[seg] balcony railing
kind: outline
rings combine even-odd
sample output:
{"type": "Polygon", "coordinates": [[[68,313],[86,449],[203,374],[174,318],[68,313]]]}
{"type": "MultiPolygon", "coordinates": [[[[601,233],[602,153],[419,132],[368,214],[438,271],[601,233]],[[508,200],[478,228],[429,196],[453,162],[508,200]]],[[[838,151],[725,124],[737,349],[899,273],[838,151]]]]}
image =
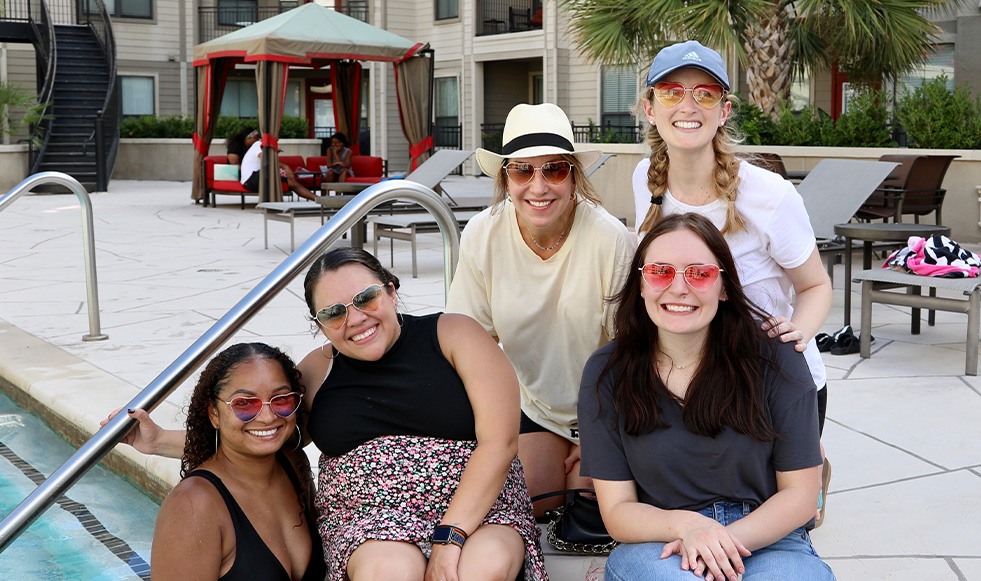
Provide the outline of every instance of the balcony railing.
{"type": "Polygon", "coordinates": [[[477,2],[477,36],[492,35],[542,29],[542,9],[540,0],[483,0],[477,2]]]}
{"type": "MultiPolygon", "coordinates": [[[[601,125],[591,123],[584,125],[573,124],[574,141],[578,143],[641,143],[646,136],[642,125],[630,125],[609,123],[601,125]]],[[[484,149],[497,152],[501,152],[504,123],[486,123],[481,125],[481,142],[484,149]]]]}
{"type": "MultiPolygon", "coordinates": [[[[300,2],[281,2],[275,7],[198,7],[199,43],[205,42],[295,8],[300,2]]],[[[362,21],[368,22],[368,6],[366,0],[349,0],[338,4],[337,11],[362,21]]]]}
{"type": "Polygon", "coordinates": [[[576,142],[593,143],[641,143],[645,137],[642,126],[637,124],[620,124],[607,122],[601,125],[590,123],[586,125],[573,125],[574,138],[576,142]]]}

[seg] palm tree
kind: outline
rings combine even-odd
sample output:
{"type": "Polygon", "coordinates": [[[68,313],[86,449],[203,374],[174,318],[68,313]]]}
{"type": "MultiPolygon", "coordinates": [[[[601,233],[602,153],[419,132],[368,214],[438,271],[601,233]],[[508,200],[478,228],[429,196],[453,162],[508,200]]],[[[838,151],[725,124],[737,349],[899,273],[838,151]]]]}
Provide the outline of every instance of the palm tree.
{"type": "Polygon", "coordinates": [[[955,6],[959,0],[721,0],[559,0],[571,15],[571,29],[580,48],[592,60],[607,63],[631,64],[648,61],[658,49],[677,40],[697,39],[704,43],[736,54],[745,67],[749,89],[748,100],[770,115],[776,115],[778,101],[789,98],[793,76],[808,70],[829,70],[834,64],[854,82],[870,84],[885,78],[895,79],[924,60],[939,29],[924,16],[925,10],[955,6]]]}

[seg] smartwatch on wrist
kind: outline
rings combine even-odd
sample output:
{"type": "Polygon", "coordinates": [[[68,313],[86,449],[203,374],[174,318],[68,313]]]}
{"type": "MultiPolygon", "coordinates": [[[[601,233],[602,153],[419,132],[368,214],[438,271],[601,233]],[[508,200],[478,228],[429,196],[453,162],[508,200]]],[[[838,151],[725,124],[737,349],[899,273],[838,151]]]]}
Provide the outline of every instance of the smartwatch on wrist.
{"type": "Polygon", "coordinates": [[[432,544],[452,544],[462,548],[468,536],[464,530],[458,527],[451,525],[439,525],[435,527],[431,540],[432,544]]]}

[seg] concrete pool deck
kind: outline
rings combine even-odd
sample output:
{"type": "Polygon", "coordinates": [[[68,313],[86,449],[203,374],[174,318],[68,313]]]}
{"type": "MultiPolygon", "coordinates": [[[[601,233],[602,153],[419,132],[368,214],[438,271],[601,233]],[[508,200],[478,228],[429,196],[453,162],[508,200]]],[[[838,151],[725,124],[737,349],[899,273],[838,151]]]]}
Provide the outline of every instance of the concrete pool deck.
{"type": "MultiPolygon", "coordinates": [[[[189,183],[112,181],[108,193],[93,194],[101,322],[108,341],[83,342],[80,337],[88,331],[81,238],[81,216],[76,198],[69,195],[24,195],[0,215],[0,376],[22,401],[34,400],[51,411],[55,422],[84,440],[111,409],[126,404],[289,254],[288,225],[270,223],[270,250],[263,249],[262,215],[250,206],[240,211],[237,198],[221,197],[218,209],[192,204],[189,183]]],[[[829,376],[829,410],[823,441],[834,469],[825,524],[811,535],[818,550],[842,580],[877,579],[981,580],[981,378],[964,375],[965,316],[938,312],[936,327],[924,325],[921,335],[909,335],[909,310],[875,304],[873,357],[824,354],[829,376]]],[[[296,359],[320,345],[305,318],[301,278],[297,278],[228,342],[263,341],[280,347],[296,359]]],[[[408,242],[395,242],[394,271],[402,281],[401,297],[406,310],[418,314],[440,310],[443,303],[442,252],[438,234],[422,234],[418,244],[419,278],[412,278],[408,242]]],[[[118,451],[153,475],[145,486],[162,494],[177,478],[178,461],[144,457],[124,445],[118,451]]],[[[457,177],[445,183],[447,191],[463,205],[488,196],[491,180],[457,177]]],[[[189,380],[152,413],[157,422],[177,428],[182,423],[181,410],[193,385],[189,380]]],[[[823,330],[831,332],[841,327],[843,269],[837,266],[833,309],[823,330]]],[[[550,567],[558,580],[583,579],[582,560],[551,560],[550,567]]],[[[320,226],[316,217],[296,219],[298,244],[320,226]]],[[[854,285],[852,323],[859,322],[860,297],[854,285]]],[[[381,263],[389,265],[388,244],[379,247],[381,263]]]]}

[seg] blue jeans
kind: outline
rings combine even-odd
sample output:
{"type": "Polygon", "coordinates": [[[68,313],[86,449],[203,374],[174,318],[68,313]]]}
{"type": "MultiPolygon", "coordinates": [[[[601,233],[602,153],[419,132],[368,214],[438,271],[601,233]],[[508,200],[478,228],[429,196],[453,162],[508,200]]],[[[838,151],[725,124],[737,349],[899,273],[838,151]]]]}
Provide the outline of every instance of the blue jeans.
{"type": "MultiPolygon", "coordinates": [[[[742,559],[746,570],[742,581],[766,581],[778,579],[782,581],[834,581],[835,577],[829,566],[822,561],[812,546],[807,532],[802,526],[769,546],[755,550],[752,555],[742,559]]],[[[692,581],[696,578],[693,573],[682,569],[680,556],[675,554],[663,559],[659,558],[666,543],[650,542],[651,543],[620,544],[610,555],[606,564],[606,581],[636,581],[640,580],[673,581],[692,581]]],[[[717,502],[699,512],[725,526],[747,515],[753,508],[753,504],[740,502],[717,502]]]]}

